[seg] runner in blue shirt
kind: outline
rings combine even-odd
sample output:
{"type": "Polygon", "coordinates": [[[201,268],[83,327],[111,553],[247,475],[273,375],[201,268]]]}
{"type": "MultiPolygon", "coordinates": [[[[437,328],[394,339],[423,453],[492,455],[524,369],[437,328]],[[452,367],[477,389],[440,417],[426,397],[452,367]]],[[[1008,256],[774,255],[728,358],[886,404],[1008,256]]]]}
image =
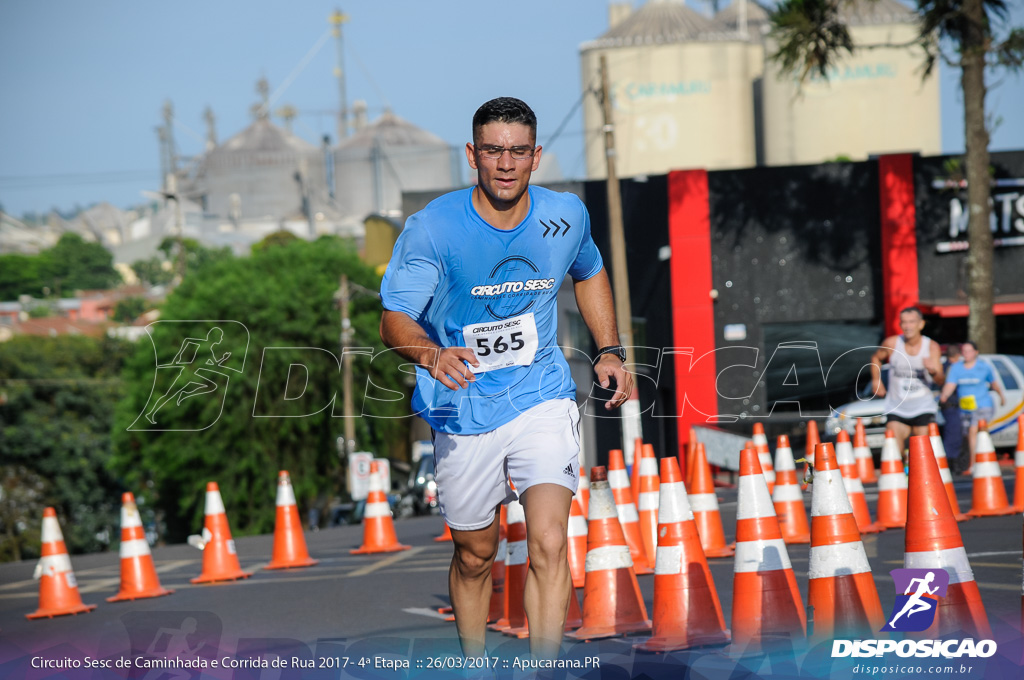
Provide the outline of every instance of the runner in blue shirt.
{"type": "Polygon", "coordinates": [[[962,361],[952,364],[939,400],[947,400],[954,390],[958,390],[960,407],[963,421],[969,424],[968,436],[969,440],[970,460],[969,469],[962,474],[972,474],[975,460],[976,442],[980,420],[992,421],[995,409],[994,403],[989,393],[990,388],[999,395],[1001,404],[1005,404],[1005,397],[992,369],[987,362],[977,360],[979,355],[976,345],[970,341],[961,344],[962,361]]]}
{"type": "Polygon", "coordinates": [[[453,536],[454,554],[449,574],[449,589],[463,652],[469,658],[483,655],[491,586],[490,575],[498,544],[498,506],[518,497],[525,514],[530,565],[523,600],[530,627],[530,652],[539,659],[557,657],[572,586],[566,554],[568,516],[579,473],[579,415],[568,365],[557,343],[557,291],[566,275],[571,275],[580,312],[600,349],[593,363],[598,384],[616,389],[606,407],[619,407],[632,391],[632,376],[624,369],[625,352],[619,344],[611,289],[600,255],[591,238],[588,212],[577,197],[528,186],[542,156],[536,141],[536,116],[522,100],[505,97],[486,102],[473,117],[473,142],[466,145],[467,162],[477,173],[476,187],[444,195],[407,220],[382,282],[382,340],[416,365],[417,383],[412,408],[433,427],[439,504],[453,536]]]}

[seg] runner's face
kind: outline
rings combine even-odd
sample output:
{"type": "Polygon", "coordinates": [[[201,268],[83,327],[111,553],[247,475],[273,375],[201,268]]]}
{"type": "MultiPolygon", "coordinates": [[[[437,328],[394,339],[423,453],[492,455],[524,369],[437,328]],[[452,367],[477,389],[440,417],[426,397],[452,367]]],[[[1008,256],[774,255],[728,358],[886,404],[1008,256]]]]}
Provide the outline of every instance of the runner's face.
{"type": "Polygon", "coordinates": [[[486,158],[478,149],[485,147],[500,147],[508,149],[516,147],[534,147],[535,138],[528,126],[517,123],[492,122],[482,126],[472,145],[467,145],[467,156],[470,166],[478,172],[478,185],[487,195],[493,204],[510,206],[516,204],[527,190],[531,174],[538,167],[542,148],[536,147],[533,157],[519,160],[513,159],[510,152],[504,152],[498,159],[486,158]]]}
{"type": "Polygon", "coordinates": [[[978,357],[978,352],[975,348],[968,344],[963,344],[961,351],[965,363],[971,363],[978,357]]]}
{"type": "Polygon", "coordinates": [[[924,325],[924,321],[920,316],[913,312],[904,312],[900,318],[900,326],[906,339],[913,339],[920,335],[924,325]]]}

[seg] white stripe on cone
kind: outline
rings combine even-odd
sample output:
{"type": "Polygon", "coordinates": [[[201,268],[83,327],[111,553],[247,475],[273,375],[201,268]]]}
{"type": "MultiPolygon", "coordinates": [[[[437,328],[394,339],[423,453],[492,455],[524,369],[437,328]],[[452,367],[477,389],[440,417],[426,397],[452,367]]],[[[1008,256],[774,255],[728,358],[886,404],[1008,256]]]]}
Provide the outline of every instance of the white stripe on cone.
{"type": "Polygon", "coordinates": [[[586,520],[580,515],[572,515],[569,517],[567,537],[571,537],[588,536],[588,525],[586,520]]]}
{"type": "Polygon", "coordinates": [[[704,494],[690,494],[688,498],[691,508],[695,512],[719,511],[716,494],[712,493],[706,493],[704,494]]]}
{"type": "Polygon", "coordinates": [[[279,483],[276,496],[276,507],[286,507],[296,505],[296,501],[293,488],[290,483],[279,483]]]}
{"type": "Polygon", "coordinates": [[[145,539],[131,539],[120,543],[119,553],[120,559],[126,559],[147,556],[151,554],[148,543],[145,539]]]}
{"type": "Polygon", "coordinates": [[[205,516],[211,516],[225,514],[225,508],[223,504],[221,494],[217,491],[207,491],[205,501],[205,516]]]}
{"type": "Polygon", "coordinates": [[[747,572],[770,571],[792,568],[783,538],[773,539],[736,542],[734,571],[743,573],[747,572]]]}
{"type": "Polygon", "coordinates": [[[816,493],[812,493],[811,506],[811,517],[817,517],[835,515],[852,514],[853,510],[845,488],[845,482],[839,469],[831,470],[816,470],[813,474],[813,482],[816,493]],[[841,493],[829,493],[831,488],[838,489],[841,493]]]}
{"type": "Polygon", "coordinates": [[[592,549],[588,551],[585,561],[585,572],[629,568],[633,566],[628,546],[623,545],[619,546],[611,545],[592,549]]]}
{"type": "Polygon", "coordinates": [[[960,547],[950,549],[905,553],[904,568],[943,568],[950,574],[950,584],[974,581],[973,571],[970,566],[965,549],[960,547]]]}
{"type": "Polygon", "coordinates": [[[813,546],[810,552],[808,575],[809,579],[823,578],[870,572],[870,566],[862,543],[858,540],[853,542],[831,545],[813,546]]]}
{"type": "Polygon", "coordinates": [[[384,501],[385,502],[374,502],[365,504],[364,518],[370,518],[391,517],[391,512],[390,507],[388,502],[384,501]]]}
{"type": "Polygon", "coordinates": [[[662,497],[660,502],[659,515],[659,525],[665,525],[688,521],[692,521],[694,517],[690,504],[685,493],[685,488],[682,482],[673,482],[671,483],[662,483],[660,488],[662,497]]]}
{"type": "Polygon", "coordinates": [[[754,475],[744,475],[739,478],[738,487],[738,497],[744,498],[746,502],[739,504],[737,510],[737,520],[776,516],[772,500],[768,493],[767,485],[760,480],[754,475]]]}

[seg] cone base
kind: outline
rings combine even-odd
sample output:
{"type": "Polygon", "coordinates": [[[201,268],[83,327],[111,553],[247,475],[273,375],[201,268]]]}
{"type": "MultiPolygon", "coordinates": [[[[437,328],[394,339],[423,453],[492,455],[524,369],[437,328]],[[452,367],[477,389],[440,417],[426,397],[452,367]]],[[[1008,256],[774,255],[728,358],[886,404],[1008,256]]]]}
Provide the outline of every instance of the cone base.
{"type": "Polygon", "coordinates": [[[175,593],[174,589],[166,589],[159,587],[142,592],[126,591],[121,591],[115,596],[106,598],[106,602],[111,602],[131,600],[151,598],[165,596],[175,593]]]}
{"type": "Polygon", "coordinates": [[[966,516],[970,518],[988,516],[1002,516],[1016,514],[1018,511],[1012,506],[1008,506],[1001,508],[976,510],[973,508],[966,513],[966,516]]]}
{"type": "Polygon", "coordinates": [[[506,628],[500,631],[502,634],[519,639],[524,639],[529,637],[529,625],[522,625],[524,626],[513,628],[506,628]]]}
{"type": "Polygon", "coordinates": [[[905,519],[902,523],[893,521],[879,521],[874,524],[878,526],[883,530],[888,529],[903,529],[906,525],[905,519]]]}
{"type": "Polygon", "coordinates": [[[487,629],[496,632],[503,632],[510,629],[509,620],[504,617],[492,623],[487,625],[487,629]]]}
{"type": "Polygon", "coordinates": [[[212,576],[201,575],[201,576],[190,580],[191,583],[196,584],[221,582],[238,580],[248,578],[252,576],[252,572],[245,572],[240,570],[237,572],[227,574],[212,576]]]}
{"type": "Polygon", "coordinates": [[[383,553],[396,552],[411,549],[411,546],[399,544],[394,544],[389,546],[375,547],[371,547],[363,546],[357,549],[350,550],[350,554],[366,554],[383,553]]]}
{"type": "Polygon", "coordinates": [[[307,557],[307,558],[289,561],[272,562],[262,568],[268,570],[288,569],[295,568],[301,568],[316,565],[320,561],[307,557]]]}
{"type": "Polygon", "coordinates": [[[652,622],[649,620],[632,623],[625,623],[612,626],[604,626],[584,627],[564,636],[577,640],[585,641],[589,640],[616,637],[633,633],[644,632],[649,632],[652,628],[652,622]]]}
{"type": "Polygon", "coordinates": [[[449,534],[450,535],[444,535],[436,537],[433,540],[436,542],[453,542],[453,537],[449,534]]]}
{"type": "Polygon", "coordinates": [[[735,543],[719,547],[705,548],[704,551],[706,558],[720,558],[731,557],[735,555],[735,543]]]}
{"type": "Polygon", "coordinates": [[[34,613],[26,615],[27,619],[31,620],[43,618],[53,618],[58,616],[71,615],[88,612],[96,609],[97,605],[91,605],[81,604],[67,608],[63,608],[39,609],[34,613]]]}
{"type": "Polygon", "coordinates": [[[692,636],[665,636],[653,637],[632,647],[635,649],[655,653],[681,650],[698,647],[724,646],[729,644],[731,640],[731,632],[727,629],[717,634],[707,634],[692,636]]]}

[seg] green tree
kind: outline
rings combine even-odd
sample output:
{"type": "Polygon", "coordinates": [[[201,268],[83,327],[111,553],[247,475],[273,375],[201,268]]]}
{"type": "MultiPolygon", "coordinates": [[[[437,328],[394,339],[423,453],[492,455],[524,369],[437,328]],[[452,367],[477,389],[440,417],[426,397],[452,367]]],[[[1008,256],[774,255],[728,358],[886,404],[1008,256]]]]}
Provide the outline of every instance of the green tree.
{"type": "Polygon", "coordinates": [[[1008,11],[1005,0],[916,0],[920,29],[918,39],[908,45],[854,45],[849,33],[844,9],[868,0],[781,0],[771,17],[773,36],[779,47],[772,57],[786,73],[797,73],[802,80],[816,73],[827,80],[831,67],[853,50],[883,47],[919,47],[924,49],[924,76],[929,76],[939,59],[961,70],[961,86],[965,104],[964,117],[970,248],[968,256],[968,334],[983,352],[995,352],[995,319],[993,310],[992,257],[993,242],[989,224],[990,217],[989,138],[985,109],[986,67],[1001,67],[1016,71],[1024,64],[1024,29],[1007,26],[1008,11]]]}
{"type": "Polygon", "coordinates": [[[121,485],[106,469],[110,453],[110,434],[114,407],[121,395],[120,370],[131,345],[108,337],[101,340],[80,336],[60,336],[53,338],[17,336],[0,346],[0,452],[0,559],[20,559],[39,555],[38,533],[42,508],[49,505],[57,508],[68,548],[73,552],[101,550],[117,535],[121,485]]]}
{"type": "Polygon", "coordinates": [[[133,321],[145,312],[147,308],[147,304],[144,298],[136,297],[129,297],[118,301],[114,310],[113,319],[118,322],[129,323],[133,321]]]}
{"type": "Polygon", "coordinates": [[[102,289],[115,286],[123,280],[113,265],[113,255],[100,244],[88,242],[76,233],[64,233],[53,247],[41,252],[39,256],[39,271],[41,279],[55,294],[58,290],[65,297],[80,289],[102,289]]]}
{"type": "Polygon", "coordinates": [[[43,295],[43,284],[39,275],[39,257],[19,254],[0,255],[0,300],[16,300],[19,295],[27,294],[38,296],[43,295]]]}
{"type": "Polygon", "coordinates": [[[173,271],[169,268],[165,269],[163,265],[165,261],[155,256],[148,259],[141,259],[134,261],[131,265],[132,270],[140,280],[153,286],[160,285],[165,285],[171,282],[174,277],[173,271]]]}
{"type": "Polygon", "coordinates": [[[196,239],[186,238],[165,237],[157,248],[174,264],[173,270],[183,276],[187,273],[232,256],[231,250],[227,247],[217,248],[208,248],[202,245],[196,239]]]}
{"type": "MultiPolygon", "coordinates": [[[[331,236],[312,242],[298,241],[256,250],[247,258],[225,258],[187,275],[162,306],[162,320],[237,320],[249,330],[248,347],[243,334],[228,329],[214,355],[231,354],[230,362],[245,359],[244,370],[212,394],[180,403],[170,401],[159,411],[159,431],[141,431],[138,422],[173,381],[164,375],[176,369],[154,369],[154,346],[175,353],[186,337],[206,337],[212,324],[158,323],[152,329],[152,343],[142,342],[125,366],[126,397],[118,406],[115,421],[113,466],[133,489],[139,489],[162,512],[170,540],[180,540],[202,527],[205,483],[217,480],[235,531],[242,533],[269,532],[275,519],[274,487],[277,470],[289,470],[301,511],[321,498],[340,494],[343,476],[335,441],[342,432],[341,407],[341,371],[334,356],[339,354],[339,312],[333,299],[341,272],[367,288],[377,289],[380,279],[359,260],[351,244],[331,236]],[[183,431],[211,423],[200,431],[183,431]],[[308,376],[297,364],[309,365],[308,376]]],[[[355,383],[360,391],[355,405],[374,417],[360,417],[356,425],[359,447],[386,455],[404,451],[408,422],[408,402],[398,360],[392,353],[373,358],[361,357],[354,363],[355,383]],[[363,403],[362,394],[367,383],[382,400],[363,403]]],[[[381,311],[378,300],[359,298],[351,304],[351,319],[355,333],[354,345],[382,350],[377,333],[381,311]]]]}

